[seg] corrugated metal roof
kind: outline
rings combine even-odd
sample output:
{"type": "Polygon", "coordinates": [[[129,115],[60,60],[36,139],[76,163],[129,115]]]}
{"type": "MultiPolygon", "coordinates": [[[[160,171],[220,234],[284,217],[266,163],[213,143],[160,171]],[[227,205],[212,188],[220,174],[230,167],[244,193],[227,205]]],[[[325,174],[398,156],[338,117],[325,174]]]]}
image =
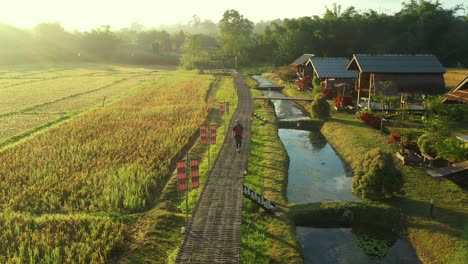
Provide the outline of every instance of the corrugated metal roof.
{"type": "Polygon", "coordinates": [[[435,56],[430,54],[406,55],[399,55],[393,54],[379,55],[355,54],[352,59],[347,68],[352,69],[351,65],[356,64],[361,72],[366,73],[426,73],[442,74],[446,72],[443,66],[435,56]]]}
{"type": "Polygon", "coordinates": [[[305,64],[308,60],[314,56],[314,54],[304,54],[298,58],[293,62],[290,64],[294,66],[305,64]]]}
{"type": "Polygon", "coordinates": [[[441,96],[443,97],[442,102],[451,101],[459,102],[463,103],[468,104],[468,77],[467,75],[464,79],[451,90],[447,93],[441,96]]]}
{"type": "Polygon", "coordinates": [[[345,70],[350,60],[348,58],[338,57],[314,57],[310,59],[310,60],[319,78],[357,78],[358,72],[353,70],[345,70]]]}

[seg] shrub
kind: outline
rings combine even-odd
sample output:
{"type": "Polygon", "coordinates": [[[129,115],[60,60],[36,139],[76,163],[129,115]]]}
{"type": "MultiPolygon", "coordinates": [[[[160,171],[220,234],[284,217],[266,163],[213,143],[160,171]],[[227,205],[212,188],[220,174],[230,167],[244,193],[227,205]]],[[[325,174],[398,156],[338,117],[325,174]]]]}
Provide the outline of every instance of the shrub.
{"type": "Polygon", "coordinates": [[[436,141],[430,134],[423,134],[418,138],[417,143],[422,153],[428,154],[434,157],[436,156],[436,151],[435,147],[436,141]]]}
{"type": "Polygon", "coordinates": [[[318,95],[315,95],[314,100],[311,104],[312,112],[313,117],[321,119],[326,119],[330,117],[330,106],[327,101],[324,95],[320,94],[316,94],[318,95]]]}
{"type": "Polygon", "coordinates": [[[331,87],[327,87],[323,89],[322,88],[322,92],[325,96],[327,100],[331,100],[333,97],[333,89],[331,87]]]}
{"type": "Polygon", "coordinates": [[[391,197],[400,190],[403,184],[402,175],[400,171],[396,169],[392,156],[388,153],[384,152],[379,148],[375,148],[366,153],[363,161],[356,170],[352,183],[352,192],[359,197],[363,199],[378,200],[391,197]]]}
{"type": "Polygon", "coordinates": [[[312,87],[312,77],[309,75],[305,75],[303,79],[304,85],[306,88],[311,87],[312,87]]]}
{"type": "Polygon", "coordinates": [[[400,144],[401,148],[411,150],[420,155],[421,155],[421,151],[418,145],[415,141],[402,141],[400,144]]]}
{"type": "Polygon", "coordinates": [[[293,77],[293,72],[292,72],[289,70],[282,69],[282,70],[277,71],[277,73],[280,79],[284,81],[290,81],[293,77]]]}
{"type": "Polygon", "coordinates": [[[400,142],[400,138],[401,139],[399,135],[395,133],[394,133],[390,136],[389,141],[392,142],[400,142]]]}
{"type": "Polygon", "coordinates": [[[298,79],[297,81],[297,85],[299,89],[303,89],[304,87],[304,81],[302,79],[298,79]]]}
{"type": "Polygon", "coordinates": [[[352,105],[352,96],[340,95],[336,97],[335,102],[335,106],[338,107],[345,107],[349,105],[352,105]]]}
{"type": "Polygon", "coordinates": [[[437,158],[442,158],[454,163],[463,161],[468,159],[468,143],[463,143],[453,137],[449,137],[442,141],[437,142],[435,145],[437,153],[437,158]]]}
{"type": "Polygon", "coordinates": [[[379,129],[381,125],[381,121],[380,117],[375,116],[370,113],[366,111],[367,112],[363,112],[359,115],[359,119],[364,121],[367,124],[375,128],[379,129]]]}
{"type": "Polygon", "coordinates": [[[320,79],[316,76],[314,75],[312,79],[312,85],[314,89],[318,89],[322,90],[321,89],[320,79]]]}

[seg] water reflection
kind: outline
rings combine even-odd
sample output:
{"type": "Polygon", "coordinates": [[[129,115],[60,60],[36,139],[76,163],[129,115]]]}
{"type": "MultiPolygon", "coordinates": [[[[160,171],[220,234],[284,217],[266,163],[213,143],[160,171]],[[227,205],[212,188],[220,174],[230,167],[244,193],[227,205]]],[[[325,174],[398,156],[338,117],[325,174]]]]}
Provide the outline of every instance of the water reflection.
{"type": "Polygon", "coordinates": [[[320,131],[312,130],[311,129],[309,136],[310,141],[312,145],[312,148],[313,152],[318,152],[322,149],[327,146],[328,143],[325,138],[320,131]]]}
{"type": "Polygon", "coordinates": [[[356,201],[357,199],[351,192],[351,186],[352,178],[346,176],[346,169],[341,159],[335,152],[328,143],[318,148],[314,147],[310,137],[310,131],[288,129],[279,129],[279,135],[288,153],[290,160],[287,195],[289,201],[295,203],[303,203],[344,200],[345,201],[356,201]]]}
{"type": "Polygon", "coordinates": [[[408,264],[421,263],[414,250],[410,244],[404,240],[398,239],[389,250],[386,256],[382,259],[373,259],[366,255],[362,249],[358,245],[358,239],[352,232],[350,228],[323,228],[301,227],[296,227],[297,234],[303,248],[304,260],[304,264],[315,263],[335,263],[340,264],[355,263],[366,264],[389,263],[408,264]]]}

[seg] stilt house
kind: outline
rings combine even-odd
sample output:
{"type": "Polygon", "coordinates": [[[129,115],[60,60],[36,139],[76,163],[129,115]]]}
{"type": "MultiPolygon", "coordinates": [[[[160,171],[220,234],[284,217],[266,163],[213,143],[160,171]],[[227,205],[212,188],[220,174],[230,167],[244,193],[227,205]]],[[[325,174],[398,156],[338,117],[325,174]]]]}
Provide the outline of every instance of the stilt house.
{"type": "Polygon", "coordinates": [[[311,76],[312,76],[312,67],[310,66],[306,66],[307,61],[315,55],[312,54],[304,54],[298,58],[293,62],[290,65],[291,69],[295,70],[298,76],[298,77],[311,76]]]}
{"type": "Polygon", "coordinates": [[[346,70],[349,60],[348,58],[340,57],[312,57],[307,61],[306,66],[311,66],[313,71],[313,75],[320,79],[322,84],[323,88],[328,87],[340,87],[347,86],[351,87],[355,82],[358,74],[356,70],[346,70]]]}
{"type": "Polygon", "coordinates": [[[370,98],[371,94],[381,94],[385,96],[393,96],[400,95],[402,103],[404,104],[409,95],[440,95],[445,93],[445,83],[443,75],[446,71],[437,58],[433,55],[377,55],[355,54],[347,66],[347,70],[358,71],[358,77],[355,86],[359,103],[362,96],[368,96],[368,108],[370,108],[370,98]]]}

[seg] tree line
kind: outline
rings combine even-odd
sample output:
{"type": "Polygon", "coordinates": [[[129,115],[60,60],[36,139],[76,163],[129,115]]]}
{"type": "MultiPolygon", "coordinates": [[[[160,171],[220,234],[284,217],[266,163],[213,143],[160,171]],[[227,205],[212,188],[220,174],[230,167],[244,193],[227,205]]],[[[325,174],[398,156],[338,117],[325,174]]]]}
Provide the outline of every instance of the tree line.
{"type": "Polygon", "coordinates": [[[460,5],[450,8],[443,8],[440,1],[410,0],[402,3],[401,11],[391,15],[370,10],[360,11],[351,6],[343,10],[340,5],[334,4],[321,16],[312,16],[254,23],[235,10],[226,10],[218,24],[208,20],[202,20],[195,14],[187,24],[148,29],[137,23],[133,23],[130,27],[114,31],[108,25],[84,32],[75,31],[71,32],[67,31],[58,23],[43,23],[30,30],[19,29],[5,24],[0,24],[0,64],[26,63],[44,61],[70,62],[77,61],[93,61],[147,64],[179,64],[185,68],[207,68],[213,64],[212,57],[226,58],[225,64],[217,66],[223,67],[267,65],[281,65],[288,64],[304,53],[311,53],[317,56],[340,57],[349,57],[357,53],[376,54],[435,54],[445,67],[468,67],[468,15],[457,15],[464,8],[460,5]]]}

